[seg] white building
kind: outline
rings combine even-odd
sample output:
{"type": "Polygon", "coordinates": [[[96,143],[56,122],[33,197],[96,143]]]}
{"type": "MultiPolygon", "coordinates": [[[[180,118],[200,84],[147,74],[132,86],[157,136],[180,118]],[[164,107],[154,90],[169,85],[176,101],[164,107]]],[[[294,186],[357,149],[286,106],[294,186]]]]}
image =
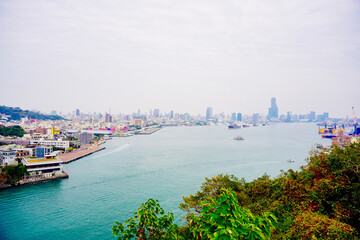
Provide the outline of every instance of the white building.
{"type": "Polygon", "coordinates": [[[26,167],[28,172],[29,172],[30,176],[42,175],[46,177],[56,176],[54,175],[62,174],[62,164],[61,166],[62,161],[58,159],[53,156],[47,156],[49,157],[38,159],[23,159],[22,162],[26,167]]]}
{"type": "Polygon", "coordinates": [[[15,164],[17,163],[15,159],[16,157],[16,151],[12,150],[4,149],[0,149],[0,165],[8,165],[15,164]]]}
{"type": "Polygon", "coordinates": [[[34,144],[44,146],[54,146],[58,148],[64,148],[65,150],[69,148],[70,146],[70,141],[64,141],[60,139],[56,140],[46,140],[40,139],[38,140],[32,140],[31,139],[30,144],[34,144]]]}

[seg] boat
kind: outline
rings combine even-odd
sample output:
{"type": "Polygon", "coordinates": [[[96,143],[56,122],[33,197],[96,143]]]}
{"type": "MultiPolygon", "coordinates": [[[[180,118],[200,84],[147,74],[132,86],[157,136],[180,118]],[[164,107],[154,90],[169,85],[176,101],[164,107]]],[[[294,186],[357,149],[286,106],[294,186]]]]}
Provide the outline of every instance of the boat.
{"type": "Polygon", "coordinates": [[[230,129],[235,129],[240,128],[242,127],[236,124],[232,124],[227,127],[230,129]]]}
{"type": "Polygon", "coordinates": [[[286,161],[290,163],[294,162],[294,160],[289,159],[286,161]]]}
{"type": "Polygon", "coordinates": [[[250,125],[249,124],[245,124],[244,123],[243,128],[250,127],[250,125]]]}
{"type": "Polygon", "coordinates": [[[320,144],[316,144],[316,148],[319,149],[323,149],[324,147],[320,144]]]}
{"type": "Polygon", "coordinates": [[[331,134],[325,134],[327,135],[322,135],[322,138],[334,138],[338,136],[331,134]]]}
{"type": "Polygon", "coordinates": [[[246,140],[241,136],[237,136],[233,138],[235,139],[233,140],[246,140]]]}

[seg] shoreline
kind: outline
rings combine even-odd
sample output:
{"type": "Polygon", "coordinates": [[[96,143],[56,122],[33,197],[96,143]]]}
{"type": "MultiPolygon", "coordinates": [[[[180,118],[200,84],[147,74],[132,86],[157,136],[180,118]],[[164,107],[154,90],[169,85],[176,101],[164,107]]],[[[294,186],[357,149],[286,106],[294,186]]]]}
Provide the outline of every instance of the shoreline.
{"type": "Polygon", "coordinates": [[[62,173],[50,177],[40,176],[34,177],[30,177],[26,179],[22,179],[16,182],[15,185],[8,184],[4,184],[0,185],[0,191],[3,190],[11,188],[18,187],[25,185],[34,184],[42,182],[52,181],[59,180],[66,178],[69,178],[69,175],[64,171],[62,171],[62,173]]]}

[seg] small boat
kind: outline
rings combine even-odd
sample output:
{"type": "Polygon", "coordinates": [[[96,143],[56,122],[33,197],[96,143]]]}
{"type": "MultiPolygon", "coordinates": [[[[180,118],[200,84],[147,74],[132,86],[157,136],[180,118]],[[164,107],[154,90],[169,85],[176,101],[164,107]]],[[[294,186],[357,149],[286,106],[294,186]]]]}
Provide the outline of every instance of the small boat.
{"type": "Polygon", "coordinates": [[[294,162],[294,160],[289,159],[286,161],[290,163],[294,162]]]}
{"type": "Polygon", "coordinates": [[[235,139],[233,140],[246,140],[241,136],[237,136],[233,138],[235,139]]]}
{"type": "Polygon", "coordinates": [[[240,128],[242,127],[236,124],[232,124],[227,127],[230,129],[235,129],[240,128]]]}
{"type": "Polygon", "coordinates": [[[316,148],[319,149],[323,149],[324,147],[320,144],[316,144],[316,148]]]}

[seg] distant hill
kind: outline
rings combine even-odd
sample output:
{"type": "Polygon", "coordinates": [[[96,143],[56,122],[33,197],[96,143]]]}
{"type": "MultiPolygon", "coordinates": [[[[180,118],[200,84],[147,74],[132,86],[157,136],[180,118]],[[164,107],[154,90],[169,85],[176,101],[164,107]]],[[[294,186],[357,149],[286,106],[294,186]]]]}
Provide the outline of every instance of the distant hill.
{"type": "Polygon", "coordinates": [[[20,120],[20,119],[25,117],[41,120],[61,120],[65,119],[61,117],[62,116],[54,115],[50,115],[42,114],[40,113],[27,110],[23,110],[18,107],[12,108],[14,107],[9,107],[1,105],[0,108],[0,113],[4,114],[9,115],[11,120],[20,120]]]}

